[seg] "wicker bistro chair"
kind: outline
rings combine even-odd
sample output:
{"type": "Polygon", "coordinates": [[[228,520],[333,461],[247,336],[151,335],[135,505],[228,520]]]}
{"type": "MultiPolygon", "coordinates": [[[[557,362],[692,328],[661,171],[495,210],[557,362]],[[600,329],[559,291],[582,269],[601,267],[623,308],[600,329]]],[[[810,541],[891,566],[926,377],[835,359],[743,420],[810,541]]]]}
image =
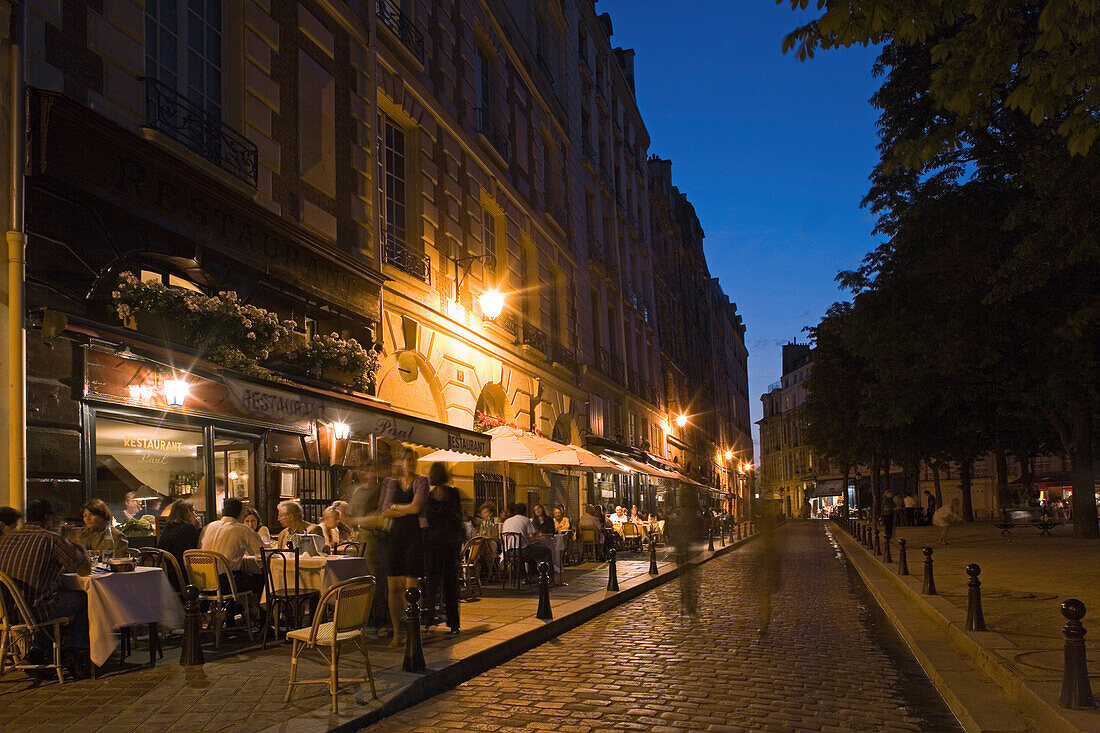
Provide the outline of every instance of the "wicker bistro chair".
{"type": "Polygon", "coordinates": [[[59,683],[64,682],[61,660],[61,626],[68,624],[68,619],[63,617],[40,621],[36,621],[26,602],[22,592],[13,579],[0,572],[0,677],[9,668],[24,670],[55,670],[59,683]],[[20,661],[31,648],[35,637],[39,633],[46,635],[53,648],[53,663],[30,664],[20,661]]]}
{"type": "Polygon", "coordinates": [[[321,614],[315,614],[310,627],[290,631],[286,636],[292,641],[290,674],[285,701],[290,702],[295,684],[328,684],[332,701],[332,713],[338,712],[337,690],[340,681],[338,672],[340,644],[347,641],[353,641],[363,655],[366,665],[367,677],[343,681],[356,683],[369,682],[373,698],[378,699],[364,633],[376,587],[376,580],[371,576],[363,576],[344,581],[329,588],[321,599],[322,607],[333,605],[332,621],[320,623],[321,614]],[[314,647],[329,666],[329,679],[297,680],[298,659],[303,650],[314,647]],[[327,656],[322,647],[328,647],[327,656]]]}
{"type": "Polygon", "coordinates": [[[501,534],[501,545],[502,553],[500,569],[500,576],[502,583],[502,589],[506,587],[513,578],[516,583],[516,590],[520,589],[521,580],[526,579],[526,563],[522,555],[521,546],[521,537],[519,533],[506,532],[501,534]]]}
{"type": "Polygon", "coordinates": [[[624,522],[620,526],[619,531],[624,547],[636,551],[640,551],[642,546],[642,534],[639,526],[631,522],[624,522]]]}
{"type": "Polygon", "coordinates": [[[581,527],[579,536],[580,554],[580,559],[583,560],[590,557],[592,561],[596,561],[598,553],[598,532],[597,528],[591,527],[581,527]]]}
{"type": "Polygon", "coordinates": [[[273,628],[277,640],[281,622],[281,616],[287,616],[287,632],[303,623],[303,612],[306,607],[312,607],[313,613],[317,613],[320,591],[316,589],[301,588],[299,570],[300,548],[296,547],[292,550],[261,549],[261,560],[263,567],[265,587],[265,598],[268,622],[264,624],[262,636],[262,648],[266,649],[268,632],[273,628]],[[274,580],[278,571],[282,581],[281,587],[276,587],[274,580]],[[293,583],[288,576],[288,572],[293,576],[293,583]],[[289,564],[292,555],[293,565],[289,564]]]}
{"type": "Polygon", "coordinates": [[[206,602],[210,612],[210,621],[215,633],[215,647],[219,648],[221,644],[222,630],[231,602],[235,602],[241,606],[245,621],[245,626],[250,640],[254,640],[254,632],[252,626],[252,605],[255,600],[251,591],[238,591],[227,558],[220,553],[204,550],[185,550],[184,560],[190,582],[200,590],[200,601],[206,602]],[[223,593],[219,579],[220,574],[226,576],[229,591],[223,593]]]}
{"type": "Polygon", "coordinates": [[[485,538],[475,536],[465,543],[460,554],[460,594],[465,592],[465,600],[470,600],[478,598],[482,595],[481,575],[484,550],[486,542],[485,538]],[[476,584],[477,589],[476,594],[473,589],[476,584]]]}

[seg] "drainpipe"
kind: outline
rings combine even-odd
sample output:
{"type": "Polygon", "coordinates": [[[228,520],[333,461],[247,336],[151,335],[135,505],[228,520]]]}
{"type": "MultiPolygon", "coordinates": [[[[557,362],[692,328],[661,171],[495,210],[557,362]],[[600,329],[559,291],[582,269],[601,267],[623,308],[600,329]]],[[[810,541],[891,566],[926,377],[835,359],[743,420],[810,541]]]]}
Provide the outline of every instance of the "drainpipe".
{"type": "Polygon", "coordinates": [[[11,2],[9,55],[11,96],[10,141],[11,228],[6,234],[8,254],[8,338],[7,351],[9,371],[8,387],[9,505],[23,511],[26,501],[26,414],[25,410],[26,358],[24,323],[24,288],[26,235],[24,229],[25,99],[23,31],[24,2],[11,2]]]}

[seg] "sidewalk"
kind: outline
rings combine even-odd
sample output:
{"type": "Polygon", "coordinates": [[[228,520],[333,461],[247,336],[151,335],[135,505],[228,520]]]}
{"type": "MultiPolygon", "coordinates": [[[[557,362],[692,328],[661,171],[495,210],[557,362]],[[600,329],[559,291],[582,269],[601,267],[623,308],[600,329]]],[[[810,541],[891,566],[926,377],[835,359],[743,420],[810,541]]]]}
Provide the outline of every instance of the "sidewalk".
{"type": "MultiPolygon", "coordinates": [[[[841,522],[829,525],[837,540],[960,720],[971,730],[1100,731],[1100,709],[1073,711],[1058,706],[1063,667],[1062,600],[1077,597],[1091,612],[1082,620],[1087,630],[1091,619],[1100,618],[1100,540],[1079,540],[1071,538],[1071,527],[1058,526],[1053,537],[1041,537],[1033,527],[1018,527],[1005,537],[989,522],[952,526],[946,547],[938,545],[938,527],[899,527],[892,548],[894,564],[888,565],[846,533],[841,522]],[[976,563],[981,567],[982,603],[987,632],[964,631],[968,598],[966,564],[976,563]],[[921,596],[924,545],[933,547],[933,566],[937,596],[921,596]],[[906,539],[909,576],[897,576],[897,541],[906,539]]],[[[1100,693],[1100,622],[1095,622],[1086,640],[1093,690],[1100,693]]]]}
{"type": "MultiPolygon", "coordinates": [[[[155,668],[136,670],[99,679],[34,686],[19,671],[0,677],[0,729],[41,733],[79,729],[83,732],[156,731],[250,733],[257,731],[325,731],[345,725],[349,730],[401,710],[552,638],[653,587],[677,576],[680,572],[663,551],[658,553],[659,576],[648,575],[649,555],[642,553],[625,554],[616,565],[621,592],[607,593],[607,563],[589,563],[566,569],[565,586],[550,588],[554,621],[536,620],[538,589],[502,591],[499,582],[485,585],[483,599],[460,604],[463,632],[458,638],[443,634],[444,626],[423,634],[428,672],[422,675],[402,672],[403,649],[389,650],[382,640],[369,646],[379,699],[371,700],[369,686],[341,685],[339,714],[332,715],[327,685],[299,686],[291,703],[283,703],[289,672],[289,645],[276,643],[264,651],[257,646],[215,655],[211,644],[204,644],[207,663],[199,667],[179,666],[179,646],[171,646],[155,668]]],[[[316,654],[302,656],[299,677],[325,677],[327,673],[316,654]]],[[[361,657],[349,647],[340,668],[343,675],[358,676],[363,673],[361,657]]],[[[734,547],[715,540],[716,553],[706,552],[706,544],[694,545],[691,563],[701,563],[734,547]]],[[[132,659],[145,661],[147,652],[139,648],[132,659]]]]}

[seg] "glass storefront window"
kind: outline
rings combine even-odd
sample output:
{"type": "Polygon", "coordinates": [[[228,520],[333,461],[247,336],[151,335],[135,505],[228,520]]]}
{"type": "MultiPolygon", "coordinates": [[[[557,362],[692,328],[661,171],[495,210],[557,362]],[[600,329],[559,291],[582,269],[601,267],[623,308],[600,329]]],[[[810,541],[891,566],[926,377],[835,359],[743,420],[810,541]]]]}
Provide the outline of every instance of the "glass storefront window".
{"type": "Polygon", "coordinates": [[[207,490],[203,465],[203,431],[164,423],[138,423],[97,416],[95,428],[95,496],[108,504],[116,521],[123,521],[126,517],[126,496],[128,492],[151,496],[154,491],[160,498],[139,499],[139,515],[145,513],[160,515],[166,505],[172,501],[183,498],[190,500],[205,521],[206,494],[207,490]]]}
{"type": "Polygon", "coordinates": [[[228,497],[241,499],[246,505],[255,507],[256,501],[255,443],[245,439],[218,437],[214,444],[214,463],[215,507],[220,512],[224,499],[228,497]]]}

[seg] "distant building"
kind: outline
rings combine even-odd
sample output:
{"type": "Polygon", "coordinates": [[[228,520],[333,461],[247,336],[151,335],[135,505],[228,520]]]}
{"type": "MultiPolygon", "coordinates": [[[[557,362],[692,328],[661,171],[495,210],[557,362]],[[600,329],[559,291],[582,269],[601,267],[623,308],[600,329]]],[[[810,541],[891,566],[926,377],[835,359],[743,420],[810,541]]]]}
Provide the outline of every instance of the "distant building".
{"type": "Polygon", "coordinates": [[[803,434],[804,420],[803,407],[808,395],[807,382],[813,364],[813,351],[810,345],[791,342],[782,347],[782,378],[770,386],[768,392],[762,395],[763,418],[759,421],[761,460],[758,478],[760,499],[775,501],[786,516],[798,515],[815,486],[815,458],[811,447],[805,440],[803,434]]]}

